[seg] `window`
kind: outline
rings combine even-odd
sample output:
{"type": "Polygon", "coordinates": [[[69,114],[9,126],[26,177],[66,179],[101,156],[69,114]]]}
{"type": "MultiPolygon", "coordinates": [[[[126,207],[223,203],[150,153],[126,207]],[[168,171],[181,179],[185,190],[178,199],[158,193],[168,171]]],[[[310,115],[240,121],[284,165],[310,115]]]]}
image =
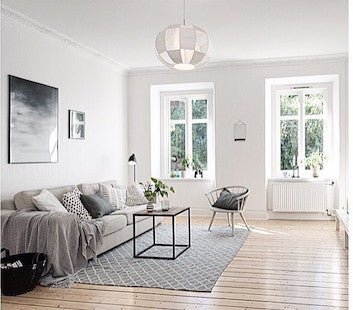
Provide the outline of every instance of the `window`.
{"type": "Polygon", "coordinates": [[[161,119],[162,128],[161,143],[165,151],[162,162],[162,174],[166,177],[170,177],[174,171],[181,171],[185,170],[182,162],[185,158],[189,158],[192,163],[192,168],[198,168],[204,170],[204,177],[208,178],[212,178],[214,174],[213,156],[213,117],[212,94],[210,91],[191,91],[187,92],[178,92],[162,93],[162,121],[161,119]]]}
{"type": "MultiPolygon", "coordinates": [[[[317,85],[297,86],[288,87],[290,86],[276,87],[275,92],[274,126],[275,148],[274,165],[278,174],[292,169],[293,163],[297,163],[300,168],[300,173],[302,177],[309,173],[310,167],[305,165],[304,159],[317,152],[325,155],[330,159],[331,149],[331,105],[330,86],[327,84],[315,84],[317,85]]],[[[327,161],[320,168],[327,172],[329,165],[327,161]]]]}

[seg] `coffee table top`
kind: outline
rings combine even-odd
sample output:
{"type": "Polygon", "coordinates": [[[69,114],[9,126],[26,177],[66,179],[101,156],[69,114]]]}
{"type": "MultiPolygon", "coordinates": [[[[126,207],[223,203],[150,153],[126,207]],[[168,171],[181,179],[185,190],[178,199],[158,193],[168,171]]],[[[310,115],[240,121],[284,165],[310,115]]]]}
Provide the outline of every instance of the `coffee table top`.
{"type": "Polygon", "coordinates": [[[168,211],[156,210],[151,211],[149,212],[146,210],[144,210],[134,213],[134,215],[143,216],[175,216],[189,209],[189,207],[171,207],[168,211]]]}

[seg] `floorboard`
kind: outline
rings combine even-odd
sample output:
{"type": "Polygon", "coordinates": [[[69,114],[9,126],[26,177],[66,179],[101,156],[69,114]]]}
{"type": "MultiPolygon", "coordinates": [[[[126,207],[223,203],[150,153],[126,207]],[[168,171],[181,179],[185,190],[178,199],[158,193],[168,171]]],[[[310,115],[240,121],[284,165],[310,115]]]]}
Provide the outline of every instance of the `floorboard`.
{"type": "MultiPolygon", "coordinates": [[[[335,223],[330,221],[295,221],[271,220],[269,221],[248,221],[253,230],[238,254],[226,269],[216,284],[211,293],[193,292],[147,288],[137,288],[76,284],[71,289],[38,287],[33,291],[20,296],[10,297],[2,296],[1,306],[3,310],[68,309],[170,309],[205,309],[209,310],[248,309],[271,309],[275,310],[286,309],[348,309],[348,253],[344,246],[341,234],[335,230],[335,223]]],[[[208,225],[209,219],[201,218],[192,218],[192,225],[208,225]]],[[[226,219],[216,219],[214,225],[226,225],[226,219]]]]}

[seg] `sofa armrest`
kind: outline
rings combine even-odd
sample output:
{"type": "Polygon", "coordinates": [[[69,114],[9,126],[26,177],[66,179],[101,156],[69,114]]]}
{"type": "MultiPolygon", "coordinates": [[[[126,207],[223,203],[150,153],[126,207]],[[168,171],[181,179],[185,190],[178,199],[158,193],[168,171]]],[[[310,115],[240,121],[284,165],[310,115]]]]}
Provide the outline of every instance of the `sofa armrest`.
{"type": "Polygon", "coordinates": [[[1,203],[1,210],[16,210],[16,208],[14,200],[3,200],[1,203]]]}

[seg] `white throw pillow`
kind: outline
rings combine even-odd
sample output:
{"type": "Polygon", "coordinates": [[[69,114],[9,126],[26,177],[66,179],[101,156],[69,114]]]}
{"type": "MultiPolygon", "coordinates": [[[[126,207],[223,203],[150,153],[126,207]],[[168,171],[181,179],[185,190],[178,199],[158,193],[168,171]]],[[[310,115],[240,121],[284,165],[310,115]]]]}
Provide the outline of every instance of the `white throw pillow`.
{"type": "Polygon", "coordinates": [[[127,192],[126,205],[131,206],[146,204],[148,203],[148,201],[144,195],[144,192],[142,187],[138,184],[132,184],[134,185],[129,185],[127,188],[127,192]]]}
{"type": "Polygon", "coordinates": [[[91,215],[89,213],[85,208],[80,199],[81,193],[77,187],[75,185],[70,191],[63,195],[63,199],[62,199],[64,206],[67,210],[68,212],[76,214],[79,218],[83,220],[92,219],[91,215]]]}
{"type": "Polygon", "coordinates": [[[38,210],[43,211],[54,211],[67,212],[67,211],[60,201],[49,191],[45,189],[43,189],[37,196],[33,196],[32,199],[33,204],[37,207],[38,210]]]}

